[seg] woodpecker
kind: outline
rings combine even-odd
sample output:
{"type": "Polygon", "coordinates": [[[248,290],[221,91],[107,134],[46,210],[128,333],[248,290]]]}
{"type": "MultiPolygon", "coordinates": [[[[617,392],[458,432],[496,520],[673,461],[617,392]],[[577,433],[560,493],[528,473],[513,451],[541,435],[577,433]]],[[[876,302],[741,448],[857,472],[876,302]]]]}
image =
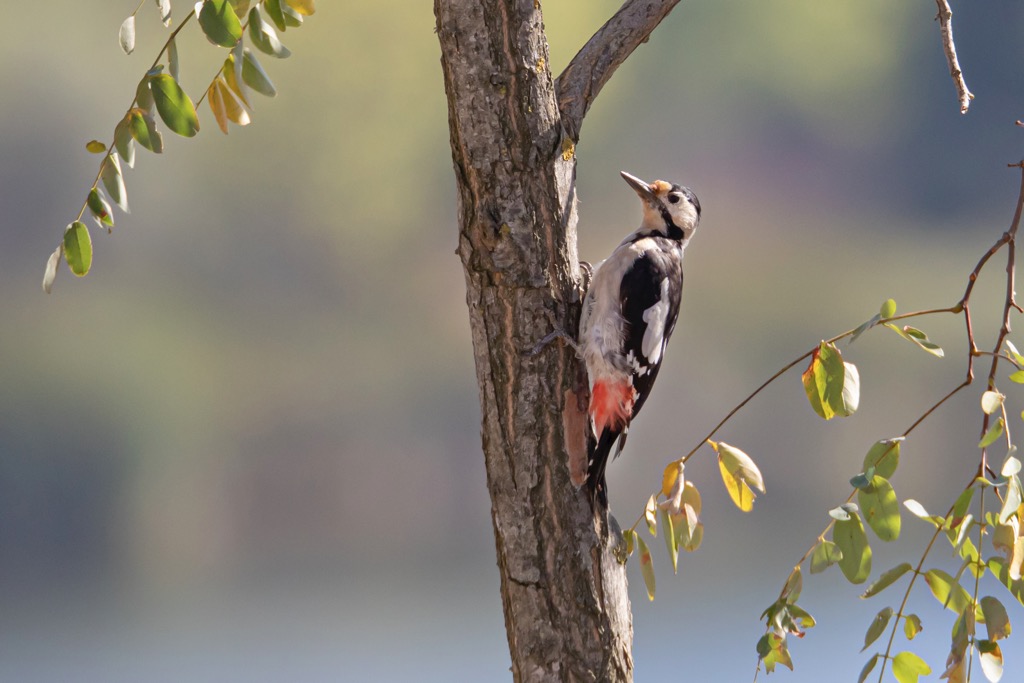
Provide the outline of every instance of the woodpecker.
{"type": "Polygon", "coordinates": [[[666,346],[677,322],[683,284],[683,253],[700,220],[701,207],[697,198],[689,188],[659,180],[649,183],[622,171],[622,176],[641,199],[643,212],[641,225],[623,240],[607,259],[596,265],[584,300],[578,339],[580,354],[586,366],[590,386],[587,484],[591,496],[607,507],[605,469],[613,447],[616,457],[624,445],[629,425],[647,400],[662,363],[666,346]]]}

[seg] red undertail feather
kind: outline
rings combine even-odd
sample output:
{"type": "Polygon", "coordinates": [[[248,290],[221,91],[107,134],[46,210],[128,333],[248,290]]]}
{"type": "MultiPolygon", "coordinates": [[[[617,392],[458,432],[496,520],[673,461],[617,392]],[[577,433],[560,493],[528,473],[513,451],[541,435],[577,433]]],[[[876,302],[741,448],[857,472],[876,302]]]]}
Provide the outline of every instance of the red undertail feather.
{"type": "Polygon", "coordinates": [[[595,434],[600,436],[606,428],[618,432],[625,427],[631,414],[635,396],[634,390],[629,380],[610,381],[596,380],[592,388],[589,412],[594,425],[595,434]]]}

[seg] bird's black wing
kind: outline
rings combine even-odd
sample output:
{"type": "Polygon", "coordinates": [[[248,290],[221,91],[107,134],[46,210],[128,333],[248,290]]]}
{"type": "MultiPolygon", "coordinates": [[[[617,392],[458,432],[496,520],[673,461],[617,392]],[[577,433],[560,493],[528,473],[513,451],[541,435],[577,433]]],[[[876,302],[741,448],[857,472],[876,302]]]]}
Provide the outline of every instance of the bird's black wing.
{"type": "Polygon", "coordinates": [[[631,417],[636,416],[649,395],[662,363],[665,347],[677,321],[682,289],[681,253],[675,248],[648,248],[624,276],[620,290],[621,314],[626,324],[622,353],[630,360],[636,397],[631,417]]]}

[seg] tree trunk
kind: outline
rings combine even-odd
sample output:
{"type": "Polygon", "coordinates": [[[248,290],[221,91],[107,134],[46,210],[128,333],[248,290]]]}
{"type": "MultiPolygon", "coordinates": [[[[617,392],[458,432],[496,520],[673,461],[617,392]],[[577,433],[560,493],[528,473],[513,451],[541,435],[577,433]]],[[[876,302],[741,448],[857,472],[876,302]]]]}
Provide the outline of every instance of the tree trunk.
{"type": "Polygon", "coordinates": [[[610,75],[679,0],[628,2],[580,53],[559,82],[563,112],[550,68],[539,0],[435,0],[458,198],[459,254],[464,266],[476,369],[482,408],[482,436],[513,676],[516,681],[632,681],[632,632],[621,533],[609,529],[608,516],[594,515],[585,492],[578,488],[586,476],[586,381],[574,352],[557,342],[532,355],[531,350],[554,328],[575,336],[582,294],[576,246],[575,143],[585,111],[610,75]]]}

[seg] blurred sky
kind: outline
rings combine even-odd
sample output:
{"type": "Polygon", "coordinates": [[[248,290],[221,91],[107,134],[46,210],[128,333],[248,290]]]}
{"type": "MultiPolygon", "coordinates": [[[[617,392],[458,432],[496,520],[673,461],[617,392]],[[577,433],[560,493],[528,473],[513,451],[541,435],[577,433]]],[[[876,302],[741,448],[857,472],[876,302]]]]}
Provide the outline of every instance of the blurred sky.
{"type": "MultiPolygon", "coordinates": [[[[94,231],[95,270],[81,281],[63,269],[49,298],[38,288],[46,259],[76,215],[100,160],[83,149],[90,138],[107,139],[166,34],[151,2],[140,10],[137,52],[121,55],[116,30],[135,2],[19,3],[0,53],[0,681],[504,681],[510,678],[482,457],[477,399],[454,222],[454,191],[438,50],[428,1],[322,2],[307,25],[282,36],[293,57],[263,62],[281,94],[256,103],[253,126],[222,137],[205,105],[198,139],[168,137],[160,158],[142,151],[126,178],[132,214],[118,216],[113,236],[94,231]]],[[[867,320],[889,296],[905,311],[953,304],[978,258],[1008,226],[1016,198],[1024,132],[1011,124],[1024,115],[1024,6],[1017,2],[955,3],[960,62],[977,99],[961,117],[940,45],[934,3],[697,0],[681,4],[608,85],[585,122],[579,147],[580,255],[599,261],[638,220],[638,205],[617,171],[689,184],[703,201],[703,225],[689,250],[682,316],[657,389],[609,476],[613,510],[631,525],[668,461],[691,449],[725,413],[772,373],[819,341],[867,320]]],[[[733,420],[719,436],[756,457],[769,490],[747,516],[731,507],[706,450],[686,470],[705,498],[705,543],[673,576],[657,542],[658,601],[649,603],[631,566],[637,680],[746,681],[753,677],[759,615],[843,499],[870,443],[900,433],[964,375],[963,324],[950,316],[919,323],[948,353],[941,361],[878,329],[842,350],[862,373],[862,408],[853,418],[824,424],[806,406],[797,371],[786,376],[733,420]]],[[[895,592],[867,601],[834,570],[807,580],[802,602],[820,624],[792,648],[797,669],[774,674],[781,681],[853,680],[867,656],[858,653],[869,620],[895,592]]],[[[936,510],[947,508],[976,465],[980,385],[936,413],[906,444],[895,490],[936,510]]],[[[556,73],[619,3],[615,0],[550,0],[543,5],[556,73]]],[[[926,627],[912,646],[940,672],[952,619],[919,590],[910,603],[926,627]]],[[[195,100],[223,57],[191,28],[182,34],[182,83],[195,100]]],[[[998,260],[975,293],[979,344],[990,346],[1003,296],[998,260]]],[[[926,529],[904,514],[905,543],[875,550],[875,571],[918,557],[926,529]]],[[[1024,676],[1010,645],[1008,677],[1024,676]]],[[[1007,599],[1012,621],[1024,613],[1007,599]]],[[[933,561],[950,565],[947,547],[933,561]]]]}

